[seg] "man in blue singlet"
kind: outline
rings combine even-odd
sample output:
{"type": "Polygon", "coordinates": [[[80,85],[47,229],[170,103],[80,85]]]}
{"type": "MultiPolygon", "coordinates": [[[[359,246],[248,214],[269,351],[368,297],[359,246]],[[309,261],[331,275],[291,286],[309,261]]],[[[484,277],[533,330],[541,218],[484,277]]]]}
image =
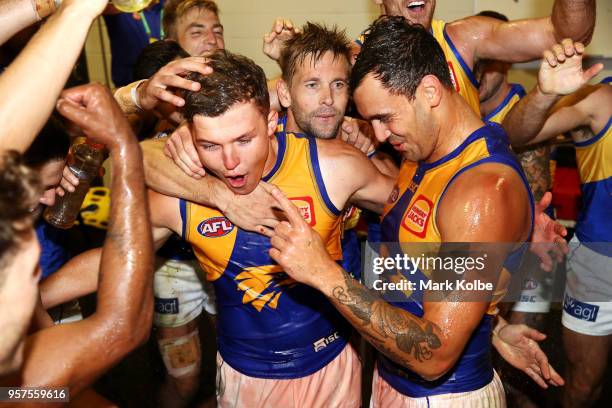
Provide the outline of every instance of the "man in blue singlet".
{"type": "MultiPolygon", "coordinates": [[[[484,242],[514,242],[491,265],[494,276],[488,277],[494,282],[506,280],[512,267],[505,261],[519,256],[531,234],[534,205],[524,174],[498,129],[486,126],[454,88],[442,49],[426,30],[411,24],[402,17],[388,17],[380,20],[373,26],[354,68],[351,83],[357,107],[364,118],[370,120],[380,141],[388,140],[403,156],[404,160],[396,186],[383,213],[383,241],[407,243],[484,242]]],[[[392,303],[371,293],[332,262],[322,249],[318,237],[296,215],[296,210],[274,189],[274,194],[290,219],[277,226],[272,241],[271,256],[296,280],[319,289],[357,330],[381,352],[373,385],[372,405],[376,407],[461,403],[469,405],[505,406],[504,390],[491,365],[490,357],[492,326],[497,301],[504,285],[497,286],[494,299],[465,302],[463,292],[458,290],[457,297],[441,301],[430,301],[429,291],[414,289],[408,301],[392,303]]],[[[424,268],[409,279],[418,286],[430,277],[424,268]]],[[[496,327],[492,342],[506,329],[496,327]]]]}
{"type": "Polygon", "coordinates": [[[568,358],[567,377],[568,384],[564,391],[562,403],[565,407],[588,406],[594,404],[601,394],[612,338],[612,279],[610,273],[612,269],[612,221],[610,214],[612,183],[612,89],[606,79],[599,84],[586,85],[603,67],[600,63],[583,71],[582,66],[583,45],[567,39],[545,52],[543,62],[540,69],[537,87],[521,100],[507,116],[504,123],[511,141],[517,145],[533,144],[552,139],[557,135],[569,132],[573,140],[581,183],[583,202],[577,222],[575,235],[570,242],[570,252],[566,260],[567,276],[562,318],[565,352],[568,358]]]}

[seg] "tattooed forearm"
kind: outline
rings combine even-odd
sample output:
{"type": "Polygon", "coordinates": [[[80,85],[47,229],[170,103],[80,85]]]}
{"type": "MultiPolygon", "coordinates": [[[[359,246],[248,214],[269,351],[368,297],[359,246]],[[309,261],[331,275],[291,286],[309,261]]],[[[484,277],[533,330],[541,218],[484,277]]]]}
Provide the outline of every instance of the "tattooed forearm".
{"type": "Polygon", "coordinates": [[[550,150],[549,146],[542,146],[538,147],[528,147],[517,152],[518,157],[526,175],[527,179],[536,201],[540,200],[544,194],[550,187],[551,182],[549,162],[550,150]]]}
{"type": "Polygon", "coordinates": [[[396,362],[410,368],[415,363],[430,360],[433,356],[434,350],[441,346],[440,329],[433,323],[419,318],[402,309],[391,305],[363,286],[343,271],[344,277],[344,283],[334,288],[332,292],[333,300],[348,309],[348,314],[341,310],[364,337],[381,352],[396,362]]]}

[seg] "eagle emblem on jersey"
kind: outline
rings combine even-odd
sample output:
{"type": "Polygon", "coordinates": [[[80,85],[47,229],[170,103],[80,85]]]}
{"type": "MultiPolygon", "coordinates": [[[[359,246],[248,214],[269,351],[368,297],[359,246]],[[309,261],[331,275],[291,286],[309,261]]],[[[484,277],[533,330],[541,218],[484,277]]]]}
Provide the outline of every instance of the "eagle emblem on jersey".
{"type": "Polygon", "coordinates": [[[433,209],[433,202],[424,196],[420,194],[406,213],[401,225],[410,232],[420,238],[425,238],[427,228],[433,209]]]}
{"type": "Polygon", "coordinates": [[[290,278],[282,269],[281,265],[267,265],[247,268],[237,275],[235,279],[239,290],[243,291],[244,295],[242,300],[243,304],[250,304],[259,312],[266,306],[276,310],[279,299],[283,291],[283,287],[291,287],[298,283],[290,278]]]}
{"type": "Polygon", "coordinates": [[[395,185],[388,199],[388,203],[395,203],[399,197],[399,187],[396,185],[395,185]]]}

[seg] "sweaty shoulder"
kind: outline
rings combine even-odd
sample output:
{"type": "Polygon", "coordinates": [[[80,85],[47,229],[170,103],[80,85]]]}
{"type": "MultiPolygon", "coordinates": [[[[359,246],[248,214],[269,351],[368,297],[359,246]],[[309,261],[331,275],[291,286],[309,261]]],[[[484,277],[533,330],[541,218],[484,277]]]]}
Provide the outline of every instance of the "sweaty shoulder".
{"type": "Polygon", "coordinates": [[[598,133],[606,127],[612,115],[612,86],[608,84],[599,84],[594,86],[595,89],[589,95],[586,99],[586,109],[588,109],[592,117],[592,129],[594,133],[598,133]]]}
{"type": "Polygon", "coordinates": [[[181,235],[182,225],[182,221],[180,209],[180,199],[161,194],[153,190],[149,189],[148,192],[149,208],[149,212],[153,229],[166,229],[181,235]]]}
{"type": "Polygon", "coordinates": [[[528,237],[531,224],[531,210],[529,194],[519,174],[509,166],[497,163],[487,163],[475,167],[463,173],[454,180],[445,193],[437,212],[436,223],[444,241],[467,242],[520,242],[528,237]]]}
{"type": "Polygon", "coordinates": [[[472,69],[473,67],[476,45],[487,37],[487,33],[494,29],[497,20],[491,18],[479,16],[471,16],[445,24],[446,33],[456,48],[463,59],[472,69]]]}
{"type": "Polygon", "coordinates": [[[357,149],[341,140],[335,139],[316,139],[319,160],[319,164],[324,182],[331,199],[338,208],[343,208],[352,194],[361,188],[364,183],[364,179],[371,177],[373,167],[372,163],[368,160],[367,156],[357,149]]]}

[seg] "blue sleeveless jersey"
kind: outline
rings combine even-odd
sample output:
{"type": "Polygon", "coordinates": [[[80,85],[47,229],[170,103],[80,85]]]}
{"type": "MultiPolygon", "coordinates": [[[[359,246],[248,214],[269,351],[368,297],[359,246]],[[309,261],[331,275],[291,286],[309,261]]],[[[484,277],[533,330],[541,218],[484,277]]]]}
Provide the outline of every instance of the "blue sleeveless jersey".
{"type": "MultiPolygon", "coordinates": [[[[433,163],[403,163],[397,185],[398,197],[395,202],[387,205],[383,214],[382,229],[382,241],[393,243],[436,243],[442,240],[436,224],[437,209],[449,185],[463,172],[481,164],[494,162],[509,166],[521,176],[525,189],[529,193],[531,212],[533,218],[534,205],[528,184],[521,167],[509,146],[507,137],[498,125],[486,125],[476,131],[451,153],[433,163]]],[[[488,384],[493,379],[493,369],[491,359],[491,340],[492,324],[497,304],[505,294],[511,273],[520,266],[522,256],[527,247],[525,243],[509,255],[504,265],[488,311],[472,334],[455,366],[447,374],[435,381],[426,381],[413,372],[395,363],[383,355],[379,357],[378,367],[381,377],[402,394],[417,398],[442,394],[466,392],[476,390],[488,384]]],[[[423,316],[423,292],[419,287],[418,281],[429,279],[429,271],[419,270],[414,274],[404,277],[416,283],[417,290],[406,293],[405,301],[391,303],[419,317],[423,316]]]]}
{"type": "MultiPolygon", "coordinates": [[[[181,201],[181,211],[185,238],[192,246],[200,264],[215,288],[217,307],[218,349],[225,362],[238,371],[251,377],[282,379],[300,378],[314,373],[332,361],[345,347],[350,327],[324,295],[310,287],[293,281],[269,256],[270,239],[262,235],[245,231],[235,226],[215,209],[181,201]]],[[[340,210],[336,208],[328,197],[319,168],[316,140],[310,137],[280,132],[277,136],[278,144],[278,157],[273,170],[263,180],[279,187],[299,209],[303,217],[321,236],[332,259],[341,260],[340,240],[342,219],[340,210]]]]}
{"type": "MultiPolygon", "coordinates": [[[[342,260],[341,265],[343,269],[357,279],[360,279],[361,275],[361,246],[356,233],[353,229],[346,229],[343,234],[341,239],[342,253],[342,260]]],[[[279,116],[276,130],[277,134],[285,134],[286,132],[287,115],[279,116]]]]}
{"type": "Polygon", "coordinates": [[[580,241],[595,251],[607,256],[612,256],[612,250],[609,245],[596,244],[612,242],[612,219],[610,215],[612,204],[612,115],[606,125],[597,135],[587,141],[574,143],[576,152],[577,163],[581,181],[582,201],[582,206],[577,220],[576,231],[577,236],[580,241]]]}

